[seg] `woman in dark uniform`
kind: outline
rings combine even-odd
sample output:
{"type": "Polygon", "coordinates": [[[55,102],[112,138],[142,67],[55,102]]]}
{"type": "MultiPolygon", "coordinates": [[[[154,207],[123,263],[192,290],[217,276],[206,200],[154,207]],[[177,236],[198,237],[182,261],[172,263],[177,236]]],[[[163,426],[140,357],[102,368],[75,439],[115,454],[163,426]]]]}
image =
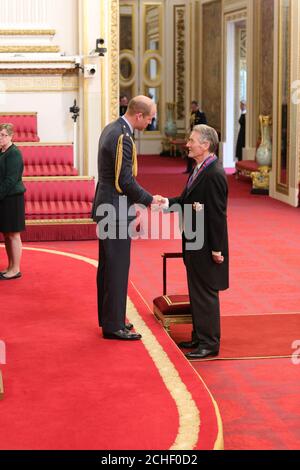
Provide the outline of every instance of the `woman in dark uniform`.
{"type": "Polygon", "coordinates": [[[0,281],[5,280],[17,279],[21,277],[20,266],[22,247],[20,232],[25,230],[25,215],[24,198],[25,188],[22,181],[23,168],[24,166],[22,156],[18,148],[12,143],[13,131],[13,126],[10,124],[1,124],[0,127],[0,232],[3,233],[8,261],[8,268],[0,273],[0,281]]]}

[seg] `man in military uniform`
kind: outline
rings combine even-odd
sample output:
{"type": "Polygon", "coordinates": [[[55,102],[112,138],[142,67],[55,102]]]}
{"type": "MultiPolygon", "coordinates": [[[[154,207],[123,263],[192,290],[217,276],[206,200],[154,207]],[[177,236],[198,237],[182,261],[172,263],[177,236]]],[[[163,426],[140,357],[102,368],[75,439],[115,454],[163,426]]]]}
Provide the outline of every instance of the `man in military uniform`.
{"type": "Polygon", "coordinates": [[[164,200],[159,196],[153,196],[139,185],[136,180],[137,172],[137,159],[136,148],[132,137],[135,129],[144,130],[151,122],[156,113],[155,103],[149,98],[145,96],[137,96],[130,101],[125,115],[105,127],[100,137],[98,155],[98,182],[93,207],[93,218],[98,224],[99,252],[99,261],[97,278],[99,326],[102,327],[103,337],[108,339],[137,340],[141,338],[141,334],[130,332],[133,326],[125,322],[131,238],[128,228],[135,218],[134,204],[138,203],[148,207],[151,203],[158,204],[164,200]],[[109,219],[106,212],[113,208],[113,216],[109,219]]]}
{"type": "MultiPolygon", "coordinates": [[[[190,125],[190,131],[192,132],[194,126],[202,124],[207,124],[207,120],[204,112],[200,111],[198,102],[194,100],[191,104],[190,125]]],[[[194,163],[192,159],[187,156],[187,165],[185,173],[189,173],[192,171],[194,163]]]]}

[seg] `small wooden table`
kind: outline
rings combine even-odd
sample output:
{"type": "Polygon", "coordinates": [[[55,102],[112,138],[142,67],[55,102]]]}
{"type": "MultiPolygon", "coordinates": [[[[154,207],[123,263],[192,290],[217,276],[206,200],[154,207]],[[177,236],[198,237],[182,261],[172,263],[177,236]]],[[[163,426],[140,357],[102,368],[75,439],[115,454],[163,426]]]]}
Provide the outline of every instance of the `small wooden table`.
{"type": "Polygon", "coordinates": [[[186,151],[186,139],[181,139],[177,138],[179,139],[170,139],[170,152],[171,156],[177,156],[177,149],[180,153],[183,157],[186,151]]]}

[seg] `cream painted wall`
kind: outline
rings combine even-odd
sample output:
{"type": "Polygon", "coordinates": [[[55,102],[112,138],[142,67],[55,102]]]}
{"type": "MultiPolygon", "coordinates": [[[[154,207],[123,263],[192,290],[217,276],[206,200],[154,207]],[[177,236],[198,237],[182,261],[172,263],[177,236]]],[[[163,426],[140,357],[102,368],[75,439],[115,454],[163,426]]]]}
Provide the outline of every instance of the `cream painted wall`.
{"type": "MultiPolygon", "coordinates": [[[[19,29],[36,29],[41,28],[52,29],[56,31],[52,44],[60,46],[60,53],[69,56],[77,55],[79,51],[78,0],[1,0],[1,13],[0,26],[4,28],[19,29]]],[[[79,100],[77,91],[53,91],[33,92],[25,91],[23,92],[13,92],[5,93],[1,103],[1,110],[6,112],[33,111],[38,113],[38,131],[41,141],[50,142],[73,142],[73,123],[69,110],[75,99],[79,100]]],[[[41,80],[46,82],[47,76],[41,75],[41,80]]],[[[37,46],[40,39],[36,36],[37,46]]],[[[40,54],[42,61],[44,54],[40,54]]]]}
{"type": "Polygon", "coordinates": [[[53,43],[60,46],[61,52],[67,55],[78,55],[78,0],[0,0],[1,10],[0,27],[3,28],[35,29],[39,28],[49,28],[57,30],[54,38],[53,43]]]}
{"type": "Polygon", "coordinates": [[[77,55],[79,50],[78,27],[78,0],[46,0],[47,4],[47,18],[48,26],[56,30],[56,34],[54,38],[54,43],[60,46],[61,52],[67,55],[77,55]]]}
{"type": "Polygon", "coordinates": [[[7,93],[3,104],[3,101],[1,107],[6,112],[37,112],[38,134],[42,142],[73,142],[73,121],[69,109],[73,104],[75,98],[77,98],[77,92],[52,92],[32,93],[28,92],[16,93],[7,93]]]}

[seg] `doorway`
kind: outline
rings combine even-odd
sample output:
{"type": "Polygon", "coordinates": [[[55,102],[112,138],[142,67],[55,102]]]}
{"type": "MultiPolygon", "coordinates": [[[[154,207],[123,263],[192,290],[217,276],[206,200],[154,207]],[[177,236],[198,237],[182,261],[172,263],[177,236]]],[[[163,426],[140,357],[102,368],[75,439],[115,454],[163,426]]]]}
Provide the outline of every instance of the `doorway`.
{"type": "Polygon", "coordinates": [[[246,19],[241,20],[229,21],[226,22],[226,52],[225,61],[226,65],[225,70],[226,81],[225,102],[225,118],[226,140],[224,147],[223,158],[223,165],[227,168],[234,168],[238,153],[242,159],[242,150],[245,146],[245,129],[247,98],[247,38],[246,19]]]}
{"type": "Polygon", "coordinates": [[[164,118],[163,101],[163,78],[164,70],[163,59],[164,41],[163,30],[164,0],[133,0],[120,0],[120,99],[120,114],[123,114],[127,103],[133,96],[140,94],[148,96],[157,104],[157,115],[145,131],[135,133],[137,149],[138,153],[144,154],[149,153],[155,154],[160,152],[164,118]]]}

